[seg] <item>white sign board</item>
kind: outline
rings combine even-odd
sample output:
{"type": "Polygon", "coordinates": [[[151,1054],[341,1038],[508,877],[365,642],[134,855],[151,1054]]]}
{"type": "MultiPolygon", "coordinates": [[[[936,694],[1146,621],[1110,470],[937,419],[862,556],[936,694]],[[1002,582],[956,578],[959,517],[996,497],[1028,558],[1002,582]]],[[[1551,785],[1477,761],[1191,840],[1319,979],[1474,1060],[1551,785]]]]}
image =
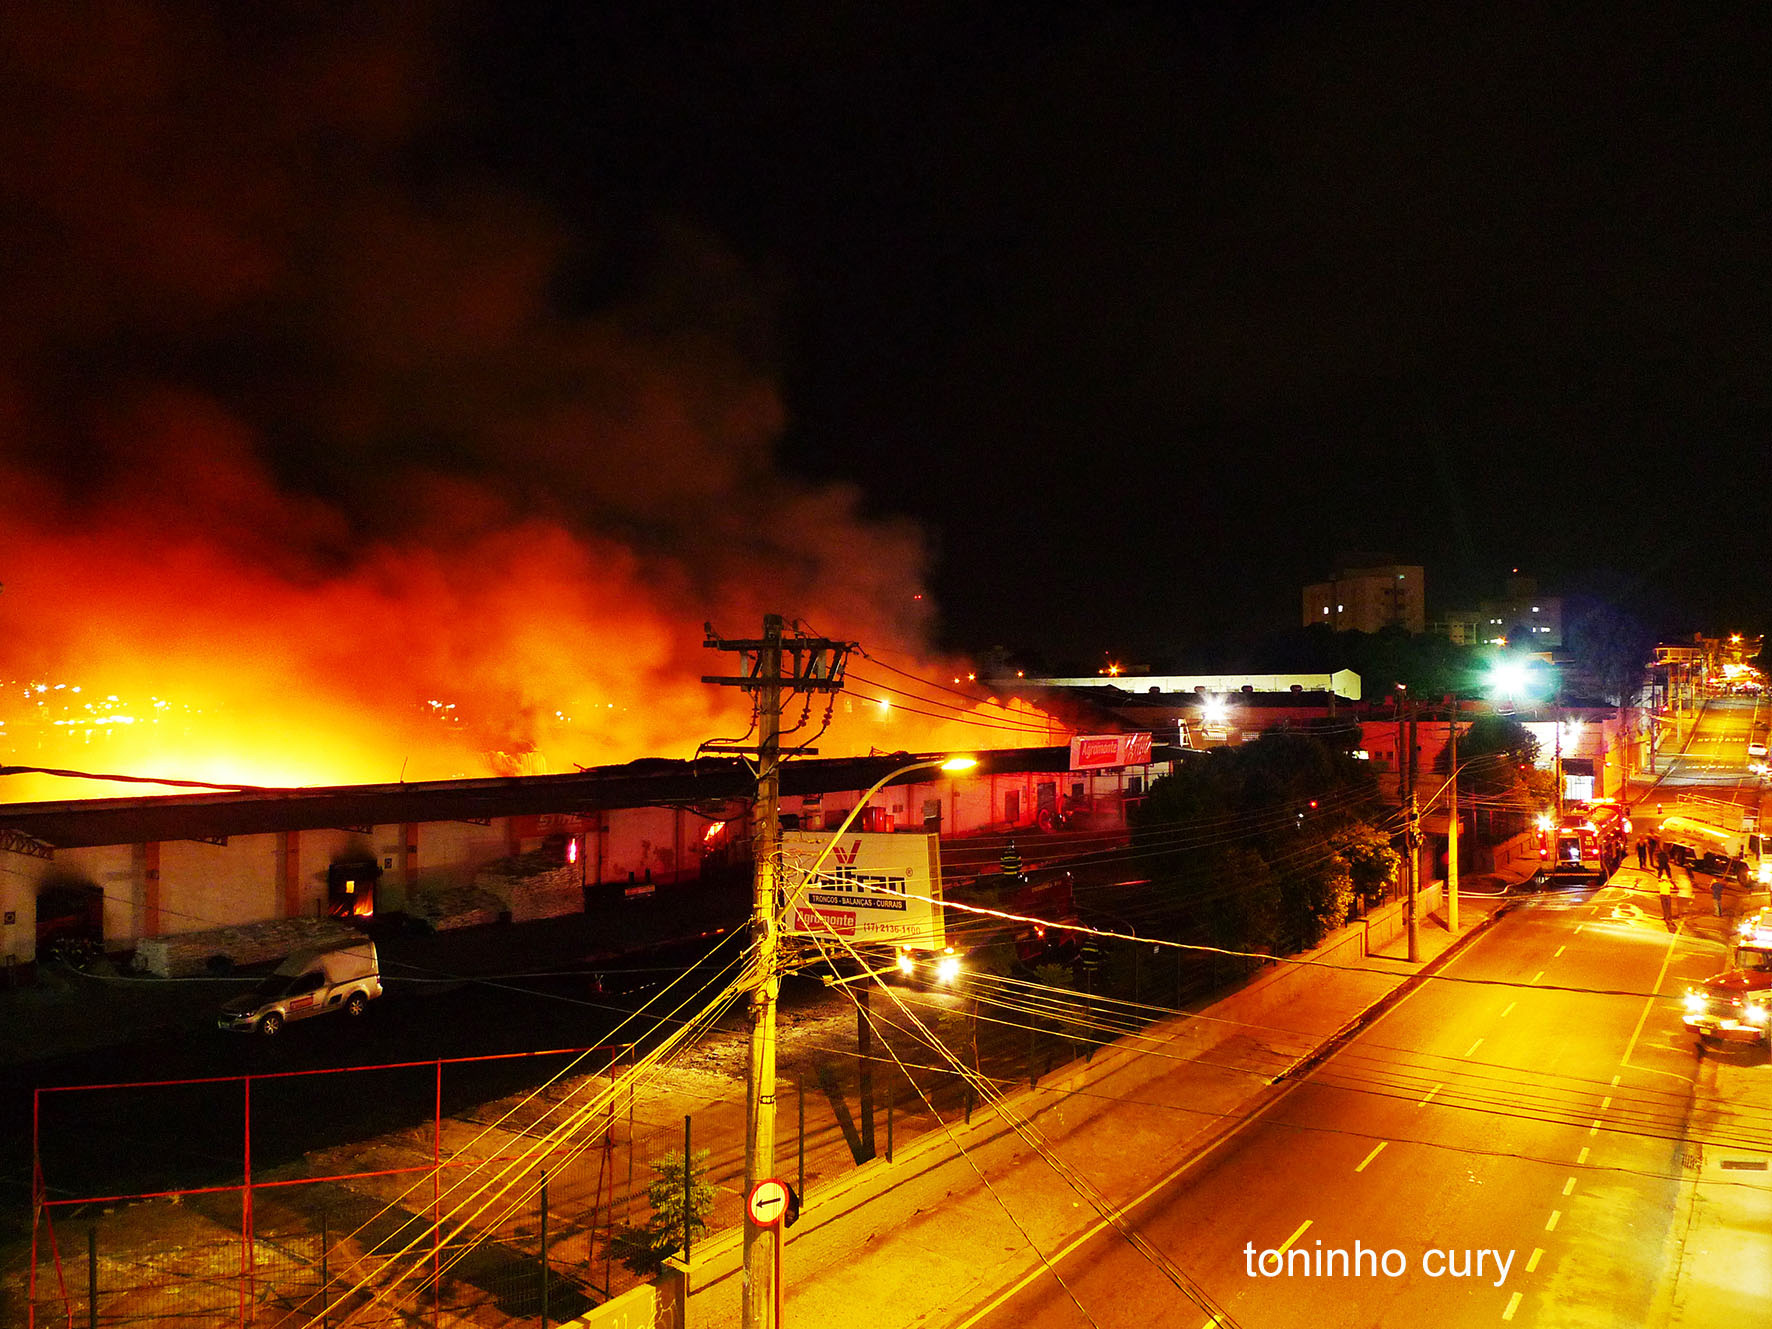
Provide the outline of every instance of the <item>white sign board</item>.
{"type": "Polygon", "coordinates": [[[784,931],[790,935],[838,937],[853,944],[892,944],[936,951],[945,945],[942,911],[929,901],[940,898],[939,836],[919,833],[847,832],[834,839],[828,833],[792,831],[782,834],[783,884],[785,894],[784,931]]]}

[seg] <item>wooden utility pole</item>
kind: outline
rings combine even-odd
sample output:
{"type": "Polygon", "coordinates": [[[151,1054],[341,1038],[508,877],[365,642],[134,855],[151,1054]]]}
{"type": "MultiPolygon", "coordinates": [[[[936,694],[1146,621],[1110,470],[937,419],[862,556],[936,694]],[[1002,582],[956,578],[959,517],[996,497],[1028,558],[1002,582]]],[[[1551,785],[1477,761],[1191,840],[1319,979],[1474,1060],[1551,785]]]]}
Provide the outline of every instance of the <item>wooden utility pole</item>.
{"type": "MultiPolygon", "coordinates": [[[[786,635],[782,616],[765,615],[762,639],[739,641],[719,640],[709,629],[707,648],[738,652],[745,671],[738,676],[704,676],[703,682],[738,687],[755,695],[757,747],[726,749],[754,753],[758,758],[758,786],[753,829],[754,862],[750,1018],[751,1023],[747,1069],[746,1195],[762,1180],[775,1180],[776,1089],[776,1001],[779,989],[780,906],[779,901],[780,828],[779,823],[780,762],[783,756],[810,754],[813,748],[782,749],[780,742],[783,693],[841,691],[846,656],[854,644],[786,635]]],[[[775,1284],[782,1227],[763,1228],[746,1211],[743,1235],[744,1270],[741,1311],[744,1329],[773,1329],[781,1295],[775,1284]]]]}

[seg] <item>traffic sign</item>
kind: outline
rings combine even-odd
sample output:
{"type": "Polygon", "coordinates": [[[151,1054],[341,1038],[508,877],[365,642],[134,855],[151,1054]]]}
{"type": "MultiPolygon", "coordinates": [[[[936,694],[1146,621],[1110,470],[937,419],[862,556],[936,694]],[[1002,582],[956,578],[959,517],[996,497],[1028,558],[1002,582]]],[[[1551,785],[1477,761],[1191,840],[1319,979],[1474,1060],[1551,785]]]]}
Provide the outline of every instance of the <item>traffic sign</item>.
{"type": "Polygon", "coordinates": [[[766,1179],[756,1183],[747,1197],[747,1211],[752,1223],[762,1227],[771,1227],[778,1223],[787,1211],[789,1198],[789,1188],[780,1180],[766,1179]]]}

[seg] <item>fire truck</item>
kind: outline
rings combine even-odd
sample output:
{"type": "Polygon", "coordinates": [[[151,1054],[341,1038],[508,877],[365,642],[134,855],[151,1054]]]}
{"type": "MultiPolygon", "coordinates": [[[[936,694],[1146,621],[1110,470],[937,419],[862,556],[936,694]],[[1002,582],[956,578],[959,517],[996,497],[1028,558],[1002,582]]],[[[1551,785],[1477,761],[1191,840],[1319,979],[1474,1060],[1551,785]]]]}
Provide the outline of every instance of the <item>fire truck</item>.
{"type": "Polygon", "coordinates": [[[1612,800],[1600,800],[1595,803],[1570,805],[1560,819],[1547,814],[1539,817],[1540,876],[1549,879],[1604,881],[1622,861],[1631,824],[1622,807],[1612,800]]]}
{"type": "Polygon", "coordinates": [[[1769,1008],[1772,1004],[1772,910],[1763,910],[1743,922],[1728,967],[1687,991],[1683,1023],[1694,1035],[1700,1056],[1711,1041],[1769,1045],[1769,1008]]]}

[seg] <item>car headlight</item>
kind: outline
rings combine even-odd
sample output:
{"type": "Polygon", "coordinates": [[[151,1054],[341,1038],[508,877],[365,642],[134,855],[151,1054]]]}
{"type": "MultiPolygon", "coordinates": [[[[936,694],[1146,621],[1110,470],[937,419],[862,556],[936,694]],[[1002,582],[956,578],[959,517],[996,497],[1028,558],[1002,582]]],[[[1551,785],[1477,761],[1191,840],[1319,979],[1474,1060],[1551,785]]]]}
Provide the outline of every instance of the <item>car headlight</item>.
{"type": "Polygon", "coordinates": [[[913,973],[915,966],[914,958],[908,953],[900,952],[897,958],[897,967],[902,974],[909,975],[913,973]]]}
{"type": "Polygon", "coordinates": [[[1768,1017],[1768,1008],[1763,1002],[1748,1004],[1744,1010],[1743,1017],[1747,1022],[1757,1024],[1766,1024],[1768,1017]]]}
{"type": "Polygon", "coordinates": [[[957,979],[961,971],[961,961],[958,955],[944,955],[936,962],[935,975],[938,981],[945,984],[951,984],[957,979]]]}
{"type": "Polygon", "coordinates": [[[1685,1007],[1688,1013],[1698,1014],[1702,1012],[1706,1005],[1706,999],[1703,994],[1696,992],[1689,992],[1685,998],[1685,1007]]]}

